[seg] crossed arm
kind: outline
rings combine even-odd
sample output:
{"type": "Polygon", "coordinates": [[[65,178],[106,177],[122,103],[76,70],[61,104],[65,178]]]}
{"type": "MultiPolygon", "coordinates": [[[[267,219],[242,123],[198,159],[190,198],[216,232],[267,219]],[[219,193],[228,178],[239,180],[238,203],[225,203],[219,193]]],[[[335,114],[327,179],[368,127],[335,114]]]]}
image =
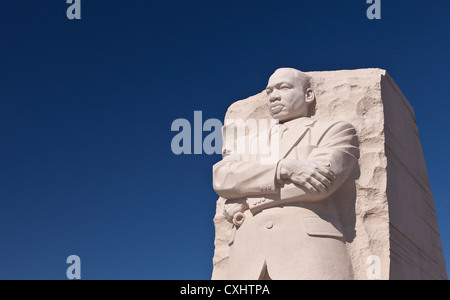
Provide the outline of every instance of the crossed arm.
{"type": "Polygon", "coordinates": [[[359,156],[358,141],[355,129],[351,124],[344,122],[339,122],[328,129],[320,139],[318,145],[305,160],[283,159],[273,165],[262,165],[257,162],[243,161],[239,156],[231,155],[225,158],[213,167],[214,188],[221,197],[228,199],[228,203],[242,203],[239,199],[255,196],[278,198],[283,200],[289,198],[298,201],[319,201],[327,197],[339,188],[342,183],[348,178],[359,156]]]}

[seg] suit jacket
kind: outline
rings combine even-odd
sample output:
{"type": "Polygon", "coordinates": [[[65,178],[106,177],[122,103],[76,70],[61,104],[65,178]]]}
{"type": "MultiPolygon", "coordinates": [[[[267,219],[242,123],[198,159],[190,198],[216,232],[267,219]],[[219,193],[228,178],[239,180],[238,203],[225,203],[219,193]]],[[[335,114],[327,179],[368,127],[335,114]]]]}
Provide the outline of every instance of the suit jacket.
{"type": "Polygon", "coordinates": [[[280,160],[284,157],[299,160],[306,159],[329,164],[336,178],[326,193],[312,193],[289,181],[280,181],[279,176],[278,163],[262,164],[259,155],[230,154],[213,167],[213,183],[215,191],[222,197],[230,200],[245,199],[249,207],[245,213],[246,219],[236,232],[234,242],[230,248],[230,255],[228,275],[229,279],[257,279],[266,271],[272,279],[342,279],[351,278],[351,268],[346,249],[338,210],[335,206],[332,198],[333,194],[349,177],[359,158],[358,141],[356,131],[351,124],[344,122],[313,121],[309,118],[299,118],[283,124],[288,128],[280,140],[279,148],[280,160]]]}

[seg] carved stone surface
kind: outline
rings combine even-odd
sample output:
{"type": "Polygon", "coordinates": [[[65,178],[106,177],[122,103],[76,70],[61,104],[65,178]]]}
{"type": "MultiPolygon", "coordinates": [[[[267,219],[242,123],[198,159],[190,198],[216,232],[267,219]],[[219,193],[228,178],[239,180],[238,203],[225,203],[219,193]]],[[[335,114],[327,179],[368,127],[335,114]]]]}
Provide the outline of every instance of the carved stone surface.
{"type": "MultiPolygon", "coordinates": [[[[284,279],[297,278],[367,279],[375,256],[380,279],[446,279],[447,277],[433,200],[413,110],[397,86],[384,70],[375,69],[322,72],[307,72],[311,79],[311,88],[315,94],[315,114],[310,117],[319,124],[326,122],[331,125],[342,120],[355,127],[359,142],[359,158],[348,180],[332,194],[333,202],[339,212],[339,233],[342,233],[347,255],[335,255],[317,252],[287,247],[275,253],[282,262],[283,251],[295,251],[286,255],[287,260],[293,260],[297,254],[304,260],[322,255],[316,265],[323,263],[318,274],[309,272],[303,276],[292,276],[297,270],[288,270],[283,274],[274,258],[265,262],[266,274],[260,274],[260,278],[284,279]]],[[[213,279],[235,278],[240,279],[257,279],[250,276],[249,268],[261,268],[250,261],[242,266],[243,273],[249,278],[234,276],[239,267],[229,266],[230,246],[230,237],[238,241],[239,235],[245,238],[244,230],[228,221],[224,215],[225,198],[217,200],[217,212],[214,220],[216,231],[213,279]]],[[[231,105],[224,119],[272,119],[268,105],[269,101],[266,91],[231,105]]],[[[245,209],[243,222],[257,222],[260,214],[245,209]]],[[[263,210],[266,215],[279,208],[275,205],[263,210]]],[[[308,237],[319,239],[340,239],[340,237],[315,237],[309,232],[308,237]]],[[[261,225],[269,229],[278,224],[267,224],[267,219],[261,225]]],[[[283,233],[288,240],[291,233],[287,227],[283,233]]],[[[295,213],[289,213],[286,218],[295,221],[295,213]]],[[[303,208],[314,212],[315,208],[299,204],[303,208]]],[[[328,243],[324,249],[338,249],[328,243]]],[[[279,235],[279,240],[283,242],[283,235],[279,235]]],[[[307,231],[304,221],[301,226],[307,231]]],[[[268,191],[271,187],[262,186],[268,191]]]]}

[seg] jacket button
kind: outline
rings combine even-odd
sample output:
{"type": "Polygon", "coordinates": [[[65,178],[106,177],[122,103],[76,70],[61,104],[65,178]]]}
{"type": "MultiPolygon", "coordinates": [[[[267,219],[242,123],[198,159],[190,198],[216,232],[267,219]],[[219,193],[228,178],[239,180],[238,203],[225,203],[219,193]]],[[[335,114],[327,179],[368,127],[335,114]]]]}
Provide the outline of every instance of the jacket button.
{"type": "Polygon", "coordinates": [[[272,229],[273,227],[273,223],[269,221],[269,222],[266,223],[266,228],[268,229],[272,229]]]}

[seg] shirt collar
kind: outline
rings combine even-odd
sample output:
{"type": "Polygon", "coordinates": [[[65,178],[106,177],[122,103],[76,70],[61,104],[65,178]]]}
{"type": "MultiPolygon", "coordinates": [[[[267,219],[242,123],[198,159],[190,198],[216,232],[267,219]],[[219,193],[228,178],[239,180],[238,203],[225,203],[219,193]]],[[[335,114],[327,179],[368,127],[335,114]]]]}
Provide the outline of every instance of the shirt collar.
{"type": "Polygon", "coordinates": [[[284,125],[289,129],[293,128],[294,127],[300,126],[302,125],[306,127],[306,126],[310,126],[314,124],[315,122],[315,120],[313,120],[309,117],[301,117],[282,123],[284,125]]]}

